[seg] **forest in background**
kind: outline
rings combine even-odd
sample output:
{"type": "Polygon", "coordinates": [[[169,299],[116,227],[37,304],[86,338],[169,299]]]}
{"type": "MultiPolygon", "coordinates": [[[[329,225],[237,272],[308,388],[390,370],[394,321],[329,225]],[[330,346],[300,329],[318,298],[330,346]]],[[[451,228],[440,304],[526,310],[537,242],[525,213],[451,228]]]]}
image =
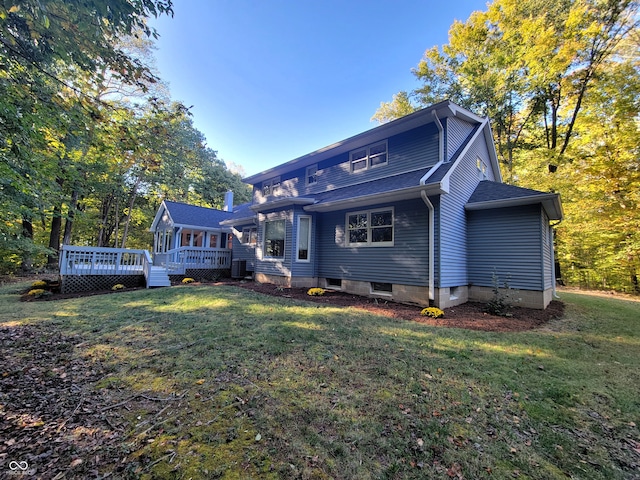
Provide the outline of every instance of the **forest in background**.
{"type": "Polygon", "coordinates": [[[57,268],[57,254],[61,244],[138,248],[149,248],[153,240],[148,229],[163,198],[221,209],[224,192],[234,190],[236,204],[250,199],[249,189],[206,142],[204,135],[194,127],[189,110],[186,106],[174,101],[153,68],[153,41],[158,33],[147,25],[148,18],[173,14],[171,0],[9,0],[0,2],[0,212],[0,273],[28,272],[46,267],[57,268]]]}
{"type": "MultiPolygon", "coordinates": [[[[57,252],[61,244],[149,248],[152,238],[147,230],[162,198],[221,208],[225,190],[234,190],[236,203],[248,201],[251,195],[238,174],[231,171],[193,124],[188,107],[173,100],[153,68],[153,42],[158,33],[147,25],[148,18],[173,14],[171,0],[0,0],[0,274],[57,266],[57,252]]],[[[383,123],[447,98],[490,119],[505,183],[561,194],[565,217],[555,228],[560,277],[567,284],[640,293],[640,99],[638,2],[627,0],[496,0],[464,21],[456,21],[450,28],[448,44],[429,48],[412,72],[420,84],[415,90],[396,94],[390,102],[383,102],[373,118],[383,123]]]]}
{"type": "Polygon", "coordinates": [[[504,182],[518,186],[560,193],[565,217],[555,228],[557,270],[561,279],[567,284],[640,293],[640,99],[638,2],[627,0],[495,0],[483,11],[474,12],[465,22],[457,21],[450,27],[448,44],[429,48],[412,72],[420,84],[415,90],[398,92],[391,101],[382,103],[373,118],[383,123],[445,99],[449,99],[479,114],[490,118],[504,182]]]}

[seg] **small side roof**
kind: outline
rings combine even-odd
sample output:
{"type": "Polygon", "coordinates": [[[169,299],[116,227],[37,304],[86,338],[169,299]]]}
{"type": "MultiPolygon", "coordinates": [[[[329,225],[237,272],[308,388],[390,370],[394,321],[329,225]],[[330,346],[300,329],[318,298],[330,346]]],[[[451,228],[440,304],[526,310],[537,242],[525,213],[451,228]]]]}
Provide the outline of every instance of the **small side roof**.
{"type": "Polygon", "coordinates": [[[562,207],[559,194],[553,193],[547,193],[536,190],[524,188],[488,180],[485,180],[480,182],[471,196],[465,206],[465,210],[482,210],[515,206],[538,204],[542,205],[551,220],[561,220],[563,217],[562,207]]]}
{"type": "Polygon", "coordinates": [[[166,210],[174,226],[181,227],[185,227],[221,229],[221,222],[232,217],[233,213],[211,208],[164,200],[162,203],[151,226],[150,230],[154,232],[164,210],[166,210]]]}

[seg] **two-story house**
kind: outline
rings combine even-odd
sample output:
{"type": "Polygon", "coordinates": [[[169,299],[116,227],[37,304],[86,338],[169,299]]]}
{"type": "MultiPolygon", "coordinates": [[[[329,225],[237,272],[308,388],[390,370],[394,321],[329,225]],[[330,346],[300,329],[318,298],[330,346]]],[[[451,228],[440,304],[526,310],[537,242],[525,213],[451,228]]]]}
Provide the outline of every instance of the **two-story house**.
{"type": "Polygon", "coordinates": [[[562,209],[558,195],[503,184],[488,120],[450,102],[445,101],[251,176],[243,180],[253,186],[253,202],[234,208],[233,216],[219,223],[233,232],[233,258],[243,260],[256,281],[288,286],[322,287],[402,302],[449,307],[471,300],[487,301],[496,283],[508,281],[525,307],[545,308],[552,299],[555,285],[552,221],[562,220],[562,209]]]}

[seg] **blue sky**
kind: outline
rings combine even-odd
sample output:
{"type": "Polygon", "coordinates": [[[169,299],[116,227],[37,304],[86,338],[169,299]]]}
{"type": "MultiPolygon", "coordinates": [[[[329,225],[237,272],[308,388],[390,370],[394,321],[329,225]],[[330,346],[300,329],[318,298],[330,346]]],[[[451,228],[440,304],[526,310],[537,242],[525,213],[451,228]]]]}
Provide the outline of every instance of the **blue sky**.
{"type": "Polygon", "coordinates": [[[394,92],[413,89],[417,84],[410,70],[416,66],[427,48],[447,43],[447,33],[454,19],[465,21],[473,10],[486,10],[486,0],[450,0],[445,2],[408,0],[314,0],[174,0],[174,18],[162,17],[151,22],[161,36],[157,43],[156,60],[160,76],[169,83],[172,98],[192,107],[194,125],[207,137],[207,143],[223,160],[242,166],[246,175],[254,174],[377,126],[370,119],[382,101],[390,101],[394,92]]]}

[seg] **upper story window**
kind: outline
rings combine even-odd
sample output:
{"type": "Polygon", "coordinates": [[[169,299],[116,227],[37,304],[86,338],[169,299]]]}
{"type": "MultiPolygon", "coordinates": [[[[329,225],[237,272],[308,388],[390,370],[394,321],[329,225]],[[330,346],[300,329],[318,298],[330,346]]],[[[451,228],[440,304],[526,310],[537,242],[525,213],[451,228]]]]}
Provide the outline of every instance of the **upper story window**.
{"type": "Polygon", "coordinates": [[[393,245],[394,208],[388,208],[367,211],[351,212],[346,214],[347,245],[354,246],[389,246],[393,245]]]}
{"type": "Polygon", "coordinates": [[[306,168],[306,172],[305,177],[306,181],[306,185],[312,185],[317,183],[317,165],[313,165],[306,168]]]}
{"type": "Polygon", "coordinates": [[[263,196],[273,195],[277,192],[280,186],[280,177],[275,177],[262,183],[262,192],[263,196]]]}
{"type": "Polygon", "coordinates": [[[387,141],[385,141],[367,146],[357,150],[350,152],[351,171],[354,172],[388,164],[388,150],[387,141]]]}
{"type": "Polygon", "coordinates": [[[487,178],[487,166],[485,162],[479,157],[478,156],[476,162],[478,173],[478,175],[481,180],[486,180],[487,178]]]}

